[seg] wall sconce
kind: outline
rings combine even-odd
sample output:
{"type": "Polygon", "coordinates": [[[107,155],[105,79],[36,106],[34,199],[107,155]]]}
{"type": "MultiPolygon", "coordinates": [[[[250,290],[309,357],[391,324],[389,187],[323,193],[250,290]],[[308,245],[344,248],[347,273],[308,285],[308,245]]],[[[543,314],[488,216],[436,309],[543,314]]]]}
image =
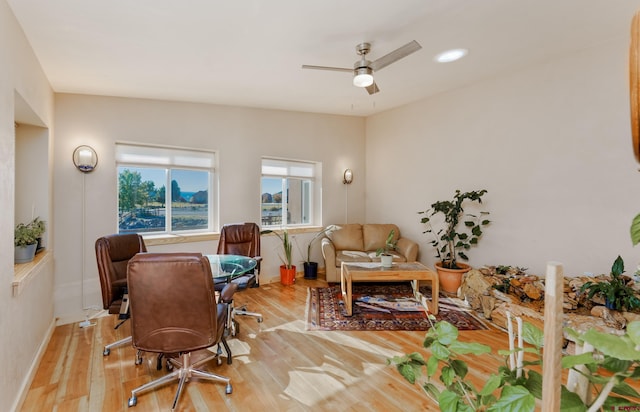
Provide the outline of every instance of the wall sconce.
{"type": "Polygon", "coordinates": [[[351,184],[353,180],[353,173],[351,169],[347,169],[344,171],[343,178],[343,184],[351,184]]]}
{"type": "Polygon", "coordinates": [[[98,156],[94,149],[89,146],[83,145],[77,147],[74,151],[72,156],[75,167],[79,170],[84,173],[88,173],[93,171],[97,165],[98,161],[98,156]]]}

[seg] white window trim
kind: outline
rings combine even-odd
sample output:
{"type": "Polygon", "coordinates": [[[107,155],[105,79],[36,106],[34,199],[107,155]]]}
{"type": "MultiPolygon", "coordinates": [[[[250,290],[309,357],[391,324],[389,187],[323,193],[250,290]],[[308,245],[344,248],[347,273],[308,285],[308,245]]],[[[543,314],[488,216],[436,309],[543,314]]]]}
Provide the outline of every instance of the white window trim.
{"type": "MultiPolygon", "coordinates": [[[[263,156],[261,159],[261,178],[290,178],[308,180],[312,181],[312,201],[310,205],[310,219],[309,223],[295,224],[290,224],[275,226],[268,226],[271,228],[301,228],[322,226],[321,208],[322,200],[322,163],[315,161],[283,158],[279,157],[263,156]],[[283,173],[274,173],[274,169],[279,167],[283,173]],[[267,170],[265,170],[265,163],[267,163],[267,170]]],[[[283,187],[283,204],[285,201],[285,191],[283,187]]],[[[260,185],[261,190],[263,185],[260,185]]]]}
{"type": "MultiPolygon", "coordinates": [[[[120,167],[157,168],[203,171],[209,172],[208,192],[209,191],[208,229],[155,232],[145,232],[141,234],[146,237],[179,237],[183,235],[192,235],[215,233],[219,232],[219,204],[218,187],[219,173],[217,169],[218,161],[218,152],[214,150],[165,145],[150,144],[125,141],[115,141],[115,150],[116,170],[120,167]]],[[[165,218],[170,222],[172,212],[168,211],[165,218]]],[[[165,187],[169,187],[171,178],[167,176],[167,182],[165,187]]]]}

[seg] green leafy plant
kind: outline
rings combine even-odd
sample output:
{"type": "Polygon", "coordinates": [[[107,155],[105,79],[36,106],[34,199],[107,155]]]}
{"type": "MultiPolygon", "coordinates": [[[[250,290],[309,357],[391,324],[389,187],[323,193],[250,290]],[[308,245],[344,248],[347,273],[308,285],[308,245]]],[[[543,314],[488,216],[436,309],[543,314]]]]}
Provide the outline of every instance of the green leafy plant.
{"type": "Polygon", "coordinates": [[[397,240],[394,240],[395,232],[393,228],[388,235],[385,241],[385,246],[382,248],[378,248],[376,251],[376,256],[385,255],[390,255],[390,252],[397,249],[397,240]]]}
{"type": "MultiPolygon", "coordinates": [[[[434,239],[430,242],[436,250],[436,256],[440,261],[443,268],[458,269],[457,260],[469,260],[465,252],[478,243],[483,233],[482,227],[488,225],[490,221],[473,214],[464,214],[463,203],[467,201],[482,203],[482,197],[488,190],[482,190],[466,192],[456,191],[452,200],[434,202],[428,210],[417,213],[426,215],[421,218],[421,223],[426,225],[427,229],[423,233],[432,235],[434,239]],[[440,214],[444,216],[443,227],[436,231],[432,225],[433,217],[440,214]]],[[[490,213],[482,211],[480,216],[490,213]]]]}
{"type": "Polygon", "coordinates": [[[624,261],[619,255],[615,260],[612,266],[609,281],[587,281],[581,288],[581,292],[588,291],[587,298],[592,299],[595,295],[599,295],[604,298],[607,304],[614,309],[619,310],[623,309],[634,310],[640,308],[640,299],[634,289],[628,286],[627,282],[622,275],[624,272],[624,261]]]}
{"type": "MultiPolygon", "coordinates": [[[[497,373],[490,374],[482,388],[476,388],[467,377],[470,367],[459,357],[469,355],[481,356],[492,353],[489,346],[473,342],[469,343],[458,341],[459,332],[456,327],[445,321],[439,321],[430,328],[422,345],[431,353],[426,359],[418,352],[388,359],[386,363],[395,365],[399,373],[411,384],[419,383],[427,396],[437,402],[441,411],[452,412],[485,411],[489,412],[508,411],[526,412],[535,410],[536,400],[542,400],[542,375],[528,367],[542,364],[543,332],[528,322],[524,322],[522,328],[522,339],[530,346],[508,350],[499,350],[498,354],[504,357],[505,362],[497,368],[497,373]],[[510,367],[507,361],[510,356],[521,352],[530,353],[532,360],[521,362],[516,368],[510,367]]],[[[640,380],[640,351],[636,350],[640,342],[640,322],[633,322],[628,325],[625,336],[617,336],[590,330],[581,335],[570,329],[566,330],[579,345],[589,344],[595,349],[576,355],[565,355],[562,360],[562,368],[569,368],[584,377],[590,386],[586,393],[598,395],[593,400],[589,395],[584,398],[569,390],[563,385],[561,392],[561,411],[591,412],[600,411],[601,406],[613,411],[613,406],[625,406],[636,405],[631,402],[640,400],[640,394],[624,381],[628,379],[640,380]]]]}
{"type": "Polygon", "coordinates": [[[311,249],[314,242],[318,239],[323,236],[327,233],[340,229],[340,227],[336,225],[329,225],[321,231],[316,234],[309,242],[307,246],[306,260],[307,264],[311,262],[311,249]]]}
{"type": "Polygon", "coordinates": [[[282,231],[282,235],[275,231],[269,229],[261,231],[261,234],[273,234],[277,236],[280,240],[282,244],[284,254],[280,256],[284,266],[288,269],[290,269],[293,267],[292,256],[292,248],[293,244],[286,228],[282,231]]]}
{"type": "Polygon", "coordinates": [[[14,234],[14,246],[25,246],[32,245],[37,243],[37,239],[40,238],[46,229],[46,225],[44,221],[39,219],[41,218],[37,217],[30,222],[26,224],[20,223],[15,227],[14,234]]]}

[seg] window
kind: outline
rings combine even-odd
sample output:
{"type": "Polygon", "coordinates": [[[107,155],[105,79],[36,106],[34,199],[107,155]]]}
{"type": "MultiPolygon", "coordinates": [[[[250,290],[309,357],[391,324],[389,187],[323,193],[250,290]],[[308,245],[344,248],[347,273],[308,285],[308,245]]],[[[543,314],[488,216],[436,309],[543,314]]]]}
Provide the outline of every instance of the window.
{"type": "Polygon", "coordinates": [[[214,199],[215,152],[123,143],[116,143],[116,159],[118,174],[118,233],[173,233],[213,231],[214,199]]]}
{"type": "Polygon", "coordinates": [[[266,158],[262,159],[261,201],[262,227],[283,226],[310,225],[319,219],[314,218],[314,201],[319,200],[320,196],[313,196],[319,188],[315,184],[321,168],[319,163],[266,158]]]}

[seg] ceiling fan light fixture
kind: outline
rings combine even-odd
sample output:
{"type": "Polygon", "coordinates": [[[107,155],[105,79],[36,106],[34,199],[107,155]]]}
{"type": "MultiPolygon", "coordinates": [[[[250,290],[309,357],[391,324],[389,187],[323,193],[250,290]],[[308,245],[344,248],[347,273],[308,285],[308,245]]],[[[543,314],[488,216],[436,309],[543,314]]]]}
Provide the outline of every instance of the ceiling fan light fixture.
{"type": "Polygon", "coordinates": [[[354,86],[358,87],[365,88],[372,85],[374,81],[372,73],[373,73],[371,69],[367,67],[363,67],[355,69],[355,74],[353,80],[354,86]]]}
{"type": "Polygon", "coordinates": [[[434,61],[441,63],[446,63],[455,61],[463,57],[468,53],[467,49],[457,48],[459,49],[455,49],[447,50],[435,56],[434,61]]]}

